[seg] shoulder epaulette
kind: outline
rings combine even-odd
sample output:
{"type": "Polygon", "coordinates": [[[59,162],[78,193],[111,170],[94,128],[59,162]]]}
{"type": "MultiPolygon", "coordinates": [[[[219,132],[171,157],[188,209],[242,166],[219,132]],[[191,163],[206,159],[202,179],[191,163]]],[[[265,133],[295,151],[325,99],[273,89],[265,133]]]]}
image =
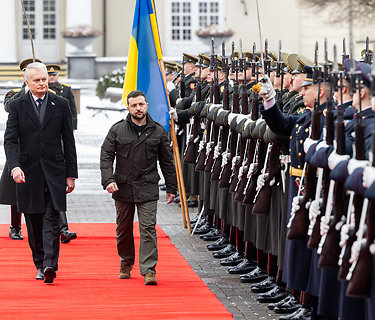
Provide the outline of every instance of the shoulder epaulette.
{"type": "Polygon", "coordinates": [[[56,92],[49,88],[48,91],[53,92],[51,93],[56,94],[56,92]]]}
{"type": "Polygon", "coordinates": [[[12,89],[11,91],[15,93],[16,93],[22,90],[22,88],[18,88],[16,89],[12,89]]]}
{"type": "Polygon", "coordinates": [[[72,87],[70,85],[65,83],[61,83],[61,85],[67,87],[72,87]]]}

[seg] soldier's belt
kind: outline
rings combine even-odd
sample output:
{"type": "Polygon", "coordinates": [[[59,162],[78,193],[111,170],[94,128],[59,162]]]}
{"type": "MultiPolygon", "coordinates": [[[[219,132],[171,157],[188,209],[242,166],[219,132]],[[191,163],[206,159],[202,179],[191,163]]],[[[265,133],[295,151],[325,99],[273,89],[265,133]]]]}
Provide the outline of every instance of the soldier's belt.
{"type": "Polygon", "coordinates": [[[290,176],[302,177],[303,171],[303,169],[299,169],[292,167],[290,167],[290,172],[289,170],[290,176]]]}

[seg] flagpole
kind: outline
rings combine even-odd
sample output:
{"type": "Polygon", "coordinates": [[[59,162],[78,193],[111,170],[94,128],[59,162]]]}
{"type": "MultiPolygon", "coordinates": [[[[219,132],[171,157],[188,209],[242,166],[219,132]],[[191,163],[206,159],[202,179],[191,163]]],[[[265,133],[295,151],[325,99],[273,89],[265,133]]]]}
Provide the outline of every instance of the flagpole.
{"type": "MultiPolygon", "coordinates": [[[[186,223],[187,225],[188,231],[191,235],[191,226],[189,213],[187,205],[186,193],[185,188],[181,165],[180,154],[177,142],[173,118],[171,116],[170,121],[170,130],[174,155],[176,169],[180,198],[181,207],[183,219],[184,228],[186,228],[186,223]]],[[[167,98],[169,110],[171,109],[170,101],[167,89],[166,82],[165,74],[164,61],[160,58],[159,64],[161,71],[162,76],[165,89],[167,94],[167,98]]]]}

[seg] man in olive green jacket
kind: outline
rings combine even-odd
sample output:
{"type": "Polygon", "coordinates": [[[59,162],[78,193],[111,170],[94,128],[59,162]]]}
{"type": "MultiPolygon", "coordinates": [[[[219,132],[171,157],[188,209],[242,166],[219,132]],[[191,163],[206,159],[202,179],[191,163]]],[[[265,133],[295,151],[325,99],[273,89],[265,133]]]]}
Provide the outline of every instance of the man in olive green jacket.
{"type": "Polygon", "coordinates": [[[139,260],[140,272],[144,276],[144,284],[157,284],[155,276],[155,269],[158,257],[156,231],[155,226],[156,222],[157,202],[159,195],[158,182],[160,178],[157,167],[158,159],[166,184],[166,195],[167,203],[172,203],[177,190],[176,174],[169,142],[167,134],[162,126],[153,120],[147,112],[148,105],[145,94],[140,91],[132,91],[127,98],[129,113],[127,117],[112,126],[101,148],[101,155],[100,164],[103,188],[110,192],[115,201],[117,226],[116,230],[117,246],[118,252],[121,258],[120,279],[130,279],[130,272],[134,264],[135,254],[133,232],[133,222],[136,205],[140,229],[140,255],[139,260]],[[116,166],[113,172],[113,165],[116,158],[116,166]]]}

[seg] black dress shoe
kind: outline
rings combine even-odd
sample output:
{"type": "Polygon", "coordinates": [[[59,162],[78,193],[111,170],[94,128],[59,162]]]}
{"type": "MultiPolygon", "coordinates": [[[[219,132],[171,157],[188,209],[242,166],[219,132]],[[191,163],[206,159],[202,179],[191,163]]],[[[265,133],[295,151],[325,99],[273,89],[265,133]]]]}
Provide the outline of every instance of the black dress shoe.
{"type": "Polygon", "coordinates": [[[275,278],[270,276],[269,275],[266,279],[259,283],[251,285],[251,291],[254,293],[264,293],[272,289],[276,284],[275,278]]]}
{"type": "Polygon", "coordinates": [[[163,186],[159,186],[159,189],[162,191],[166,191],[166,185],[161,185],[163,186]]]}
{"type": "Polygon", "coordinates": [[[265,270],[261,269],[258,266],[250,272],[241,276],[240,279],[241,282],[246,283],[250,283],[259,282],[263,280],[268,277],[268,275],[265,270]]]}
{"type": "Polygon", "coordinates": [[[23,237],[21,233],[21,226],[14,226],[16,227],[10,226],[9,235],[9,237],[13,240],[23,240],[23,237]]]}
{"type": "Polygon", "coordinates": [[[53,283],[53,282],[56,277],[56,273],[53,267],[46,267],[43,272],[44,274],[44,283],[53,283]]]}
{"type": "MultiPolygon", "coordinates": [[[[187,199],[187,201],[186,202],[188,207],[198,207],[198,201],[192,200],[191,199],[187,199]]],[[[179,207],[181,207],[181,202],[179,202],[179,207]]]]}
{"type": "Polygon", "coordinates": [[[179,203],[180,201],[180,197],[178,194],[174,199],[173,201],[176,203],[179,203]]]}
{"type": "Polygon", "coordinates": [[[292,299],[293,296],[289,294],[288,296],[287,296],[283,299],[277,302],[271,303],[268,305],[268,309],[270,310],[274,310],[274,308],[278,307],[285,303],[286,303],[291,299],[292,299]]]}
{"type": "Polygon", "coordinates": [[[200,220],[195,223],[193,223],[192,222],[191,227],[194,228],[196,224],[197,226],[197,228],[202,227],[207,222],[205,218],[202,217],[200,220]]]}
{"type": "Polygon", "coordinates": [[[303,306],[298,302],[300,301],[293,296],[289,299],[289,300],[280,305],[276,306],[275,307],[273,310],[275,313],[280,314],[289,314],[294,312],[303,306]]]}
{"type": "Polygon", "coordinates": [[[236,251],[235,253],[230,256],[226,258],[221,259],[220,264],[223,266],[233,266],[237,265],[244,260],[244,258],[243,254],[236,251]]]}
{"type": "Polygon", "coordinates": [[[196,228],[194,232],[194,234],[199,234],[197,235],[206,234],[212,230],[212,227],[210,223],[206,222],[203,226],[199,227],[196,228]]]}
{"type": "MultiPolygon", "coordinates": [[[[200,214],[199,212],[195,217],[190,220],[191,224],[193,224],[197,222],[199,218],[200,214]]],[[[201,217],[202,218],[204,218],[202,214],[201,217]]]]}
{"type": "Polygon", "coordinates": [[[206,234],[202,235],[199,237],[205,241],[215,241],[221,237],[221,235],[220,230],[216,229],[217,228],[212,228],[211,231],[206,234]]]}
{"type": "Polygon", "coordinates": [[[226,237],[221,236],[218,240],[217,239],[214,243],[207,245],[207,249],[210,251],[214,251],[219,250],[223,248],[229,244],[229,239],[226,237]]]}
{"type": "Polygon", "coordinates": [[[235,266],[231,267],[228,269],[228,273],[233,274],[245,274],[252,271],[257,267],[257,263],[253,261],[251,261],[245,258],[244,260],[235,266]]]}
{"type": "Polygon", "coordinates": [[[42,269],[38,269],[37,271],[36,280],[44,280],[44,274],[42,269]]]}
{"type": "Polygon", "coordinates": [[[61,237],[61,243],[68,243],[72,240],[77,238],[77,236],[75,232],[71,232],[68,230],[63,231],[60,235],[61,237]]]}
{"type": "Polygon", "coordinates": [[[228,244],[227,246],[213,253],[213,257],[218,259],[223,258],[229,257],[231,255],[236,252],[236,248],[232,244],[228,244]]]}
{"type": "Polygon", "coordinates": [[[286,289],[277,285],[267,292],[259,294],[257,298],[257,301],[263,303],[269,303],[278,301],[285,298],[288,294],[285,290],[286,289]]]}
{"type": "Polygon", "coordinates": [[[289,315],[283,316],[282,316],[278,319],[283,320],[311,320],[311,309],[309,308],[302,307],[298,309],[293,313],[289,315]]]}

